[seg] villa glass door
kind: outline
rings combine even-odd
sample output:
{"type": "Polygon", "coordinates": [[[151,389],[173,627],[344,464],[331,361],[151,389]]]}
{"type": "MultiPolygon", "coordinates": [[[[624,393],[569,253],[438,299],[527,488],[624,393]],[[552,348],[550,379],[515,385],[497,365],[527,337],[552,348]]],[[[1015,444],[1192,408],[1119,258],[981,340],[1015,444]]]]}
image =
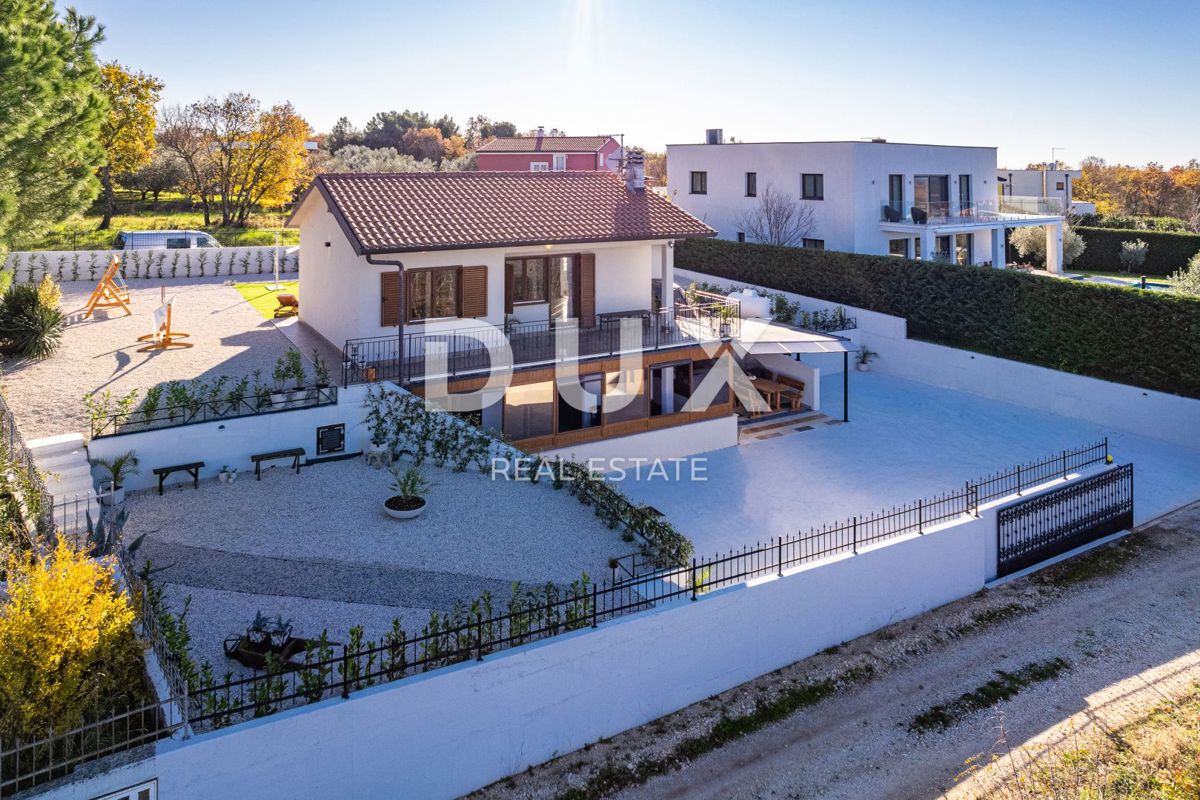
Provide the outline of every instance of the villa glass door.
{"type": "Polygon", "coordinates": [[[574,304],[574,293],[571,288],[575,285],[575,257],[568,255],[555,256],[550,259],[549,272],[550,283],[549,290],[550,320],[568,320],[577,316],[574,304]]]}
{"type": "Polygon", "coordinates": [[[946,217],[949,213],[949,175],[916,175],[914,179],[914,205],[926,211],[930,217],[946,217]]]}

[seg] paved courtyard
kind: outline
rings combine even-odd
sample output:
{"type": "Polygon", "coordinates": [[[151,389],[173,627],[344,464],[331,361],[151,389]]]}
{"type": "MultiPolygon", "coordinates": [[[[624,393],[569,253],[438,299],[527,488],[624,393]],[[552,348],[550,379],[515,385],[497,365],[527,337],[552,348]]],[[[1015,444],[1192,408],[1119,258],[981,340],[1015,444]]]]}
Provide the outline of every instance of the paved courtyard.
{"type": "MultiPolygon", "coordinates": [[[[657,507],[695,542],[697,553],[709,555],[914,500],[961,488],[965,482],[1108,437],[1116,463],[1135,462],[1135,509],[1138,523],[1200,498],[1200,450],[1111,430],[1092,423],[874,373],[850,373],[850,422],[748,443],[705,455],[705,480],[624,480],[625,493],[657,507]]],[[[822,379],[822,406],[841,410],[841,375],[822,379]]]]}
{"type": "Polygon", "coordinates": [[[497,613],[506,607],[514,580],[527,586],[571,583],[585,570],[596,582],[610,575],[608,561],[635,550],[565,490],[489,478],[476,470],[459,473],[426,465],[422,470],[433,482],[427,512],[414,521],[398,521],[385,516],[382,507],[391,477],[389,471],[372,469],[356,459],[309,466],[298,475],[284,467],[265,470],[261,482],[244,473],[230,486],[211,480],[169,489],[161,498],[153,490],[130,495],[125,539],[147,535],[138,555],[166,568],[157,578],[168,587],[168,599],[178,612],[189,595],[195,654],[216,664],[226,663],[219,646],[225,637],[242,630],[258,611],[292,618],[298,636],[317,636],[326,629],[332,639],[343,642],[351,626],[362,624],[368,637],[379,637],[397,617],[411,634],[429,620],[429,610],[450,611],[457,600],[469,603],[486,591],[492,593],[497,613]]]}
{"type": "Polygon", "coordinates": [[[87,416],[82,400],[85,393],[111,390],[116,398],[135,388],[139,391],[170,380],[211,379],[219,375],[243,376],[261,368],[267,381],[277,358],[291,347],[288,337],[252,307],[223,277],[170,281],[130,279],[132,317],[117,309],[101,309],[91,319],[83,319],[83,309],[94,285],[88,281],[63,282],[62,306],[69,319],[59,351],[49,360],[25,363],[5,362],[2,382],[6,389],[6,399],[26,440],[68,432],[86,432],[87,416]],[[192,348],[140,353],[138,337],[153,332],[153,312],[159,306],[163,285],[168,296],[176,296],[173,328],[191,334],[192,348]]]}

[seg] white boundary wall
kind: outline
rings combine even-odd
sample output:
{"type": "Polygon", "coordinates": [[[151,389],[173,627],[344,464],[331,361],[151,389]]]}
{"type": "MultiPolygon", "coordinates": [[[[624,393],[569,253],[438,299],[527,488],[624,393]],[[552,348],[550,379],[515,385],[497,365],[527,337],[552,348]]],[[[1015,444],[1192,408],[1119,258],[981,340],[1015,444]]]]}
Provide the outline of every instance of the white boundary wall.
{"type": "Polygon", "coordinates": [[[299,273],[299,246],[255,246],[243,247],[180,249],[153,248],[138,250],[24,251],[9,253],[3,263],[3,269],[14,272],[14,282],[35,282],[48,272],[57,281],[98,282],[113,254],[121,258],[124,278],[181,279],[220,276],[235,278],[273,275],[273,261],[278,253],[280,273],[299,273]]]}
{"type": "MultiPolygon", "coordinates": [[[[92,440],[88,445],[89,459],[109,459],[132,449],[140,461],[140,473],[126,478],[125,489],[132,490],[158,487],[152,469],[197,461],[205,462],[200,478],[214,477],[225,464],[238,469],[242,480],[253,470],[250,455],[304,446],[307,458],[316,458],[316,429],[321,426],[339,423],[346,423],[344,454],[362,451],[369,440],[364,401],[368,386],[358,385],[338,390],[338,403],[334,405],[277,412],[104,437],[92,440]]],[[[181,472],[170,475],[167,486],[191,482],[190,476],[181,472]]],[[[279,460],[263,466],[287,467],[291,462],[279,460]]]]}
{"type": "MultiPolygon", "coordinates": [[[[881,353],[872,364],[872,371],[1089,421],[1110,428],[1173,443],[1200,443],[1200,400],[1093,378],[907,338],[907,328],[905,319],[843,305],[847,313],[857,318],[858,330],[845,332],[848,337],[881,353]]],[[[703,281],[728,287],[750,285],[676,267],[676,281],[685,286],[691,281],[703,281]]],[[[841,304],[781,291],[805,310],[831,309],[841,304]]],[[[771,293],[778,290],[755,286],[771,293]]]]}
{"type": "Polygon", "coordinates": [[[155,757],[46,791],[44,798],[82,800],[156,777],[162,797],[181,798],[407,797],[451,798],[678,709],[829,647],[968,595],[984,586],[988,540],[994,537],[994,514],[966,517],[959,523],[894,540],[887,544],[703,596],[694,602],[682,600],[644,613],[405,680],[193,738],[182,743],[164,742],[155,757]]]}

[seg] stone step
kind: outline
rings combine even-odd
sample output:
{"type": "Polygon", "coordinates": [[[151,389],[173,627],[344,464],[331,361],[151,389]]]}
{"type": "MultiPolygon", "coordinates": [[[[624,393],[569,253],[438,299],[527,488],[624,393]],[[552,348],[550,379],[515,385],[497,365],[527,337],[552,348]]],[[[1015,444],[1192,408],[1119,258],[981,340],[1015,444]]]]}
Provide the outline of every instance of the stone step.
{"type": "Polygon", "coordinates": [[[26,443],[27,447],[36,460],[49,459],[56,456],[78,452],[86,463],[87,457],[87,450],[83,435],[78,433],[70,433],[30,440],[26,443]]]}

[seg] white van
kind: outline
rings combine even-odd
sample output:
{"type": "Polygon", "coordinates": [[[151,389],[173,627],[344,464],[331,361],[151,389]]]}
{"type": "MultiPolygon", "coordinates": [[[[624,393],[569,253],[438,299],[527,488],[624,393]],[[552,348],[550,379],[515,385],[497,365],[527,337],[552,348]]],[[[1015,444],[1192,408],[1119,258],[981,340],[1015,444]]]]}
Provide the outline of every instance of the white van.
{"type": "Polygon", "coordinates": [[[113,248],[120,250],[135,250],[155,248],[176,249],[206,248],[221,247],[220,243],[210,234],[192,230],[153,230],[151,231],[121,231],[114,239],[113,248]]]}

